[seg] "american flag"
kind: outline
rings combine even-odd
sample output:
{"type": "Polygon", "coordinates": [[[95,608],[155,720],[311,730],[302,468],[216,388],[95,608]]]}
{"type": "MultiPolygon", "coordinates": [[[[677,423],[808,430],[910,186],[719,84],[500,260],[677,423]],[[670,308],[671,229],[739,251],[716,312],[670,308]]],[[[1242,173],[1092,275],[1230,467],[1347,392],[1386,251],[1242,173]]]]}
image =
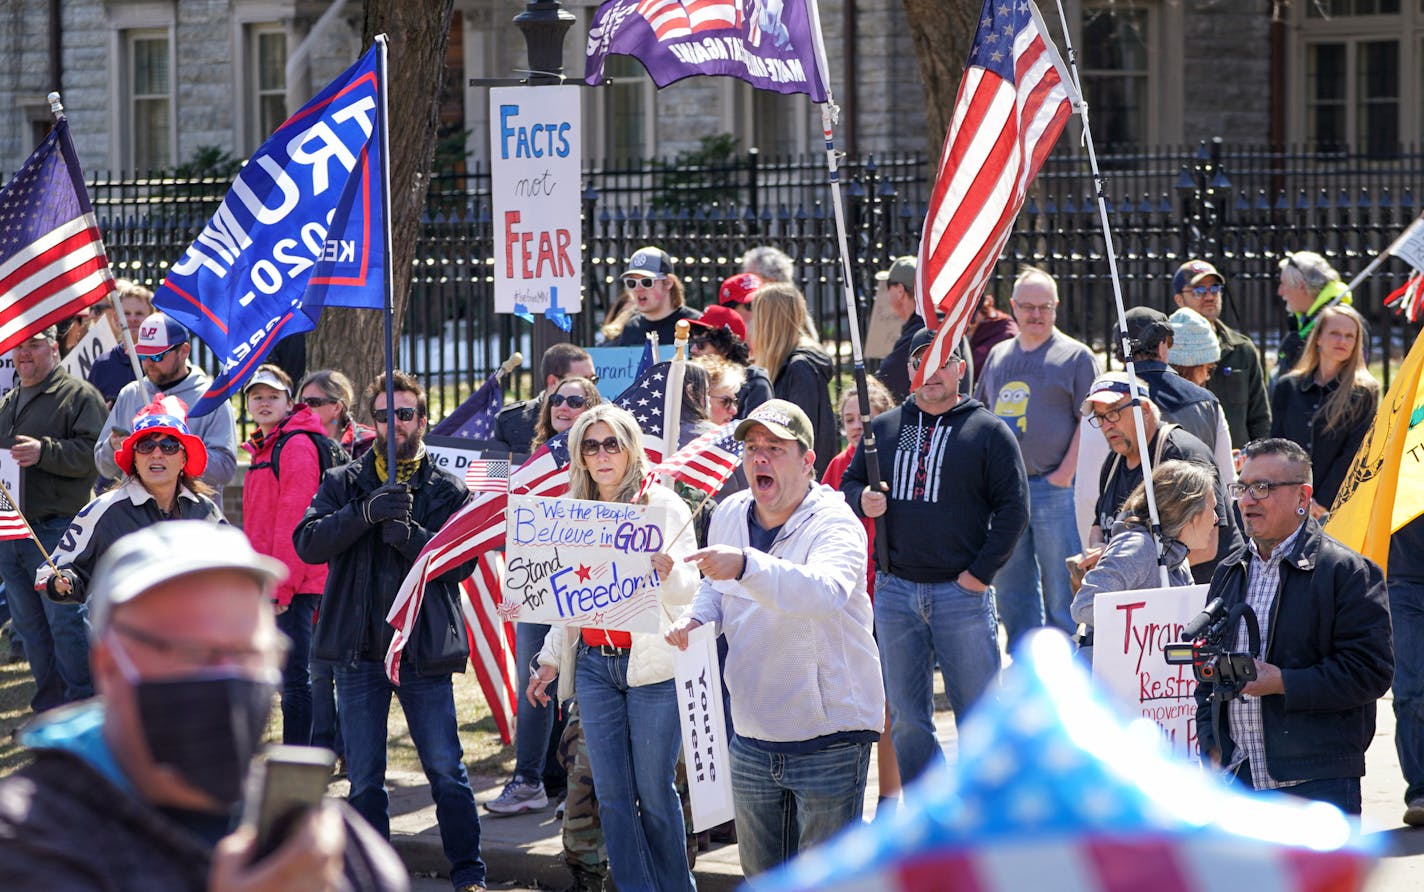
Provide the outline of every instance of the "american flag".
{"type": "Polygon", "coordinates": [[[61,116],[53,129],[0,193],[0,353],[6,353],[47,327],[73,315],[104,298],[113,289],[113,280],[65,117],[61,116]]]}
{"type": "Polygon", "coordinates": [[[508,486],[510,466],[509,459],[472,459],[466,471],[464,483],[471,492],[505,492],[508,486]]]}
{"type": "Polygon", "coordinates": [[[992,695],[987,693],[961,721],[957,760],[930,769],[904,791],[904,804],[894,818],[860,825],[758,880],[758,892],[814,890],[898,892],[1012,892],[1037,888],[1083,892],[1213,892],[1230,889],[1282,892],[1344,892],[1363,888],[1369,871],[1371,842],[1339,810],[1280,794],[1259,794],[1228,787],[1193,763],[1175,758],[1155,735],[1141,733],[1140,720],[1119,713],[1076,660],[1065,636],[1049,629],[1025,638],[992,695]]]}
{"type": "Polygon", "coordinates": [[[657,485],[665,475],[710,495],[718,492],[740,463],[744,445],[733,436],[740,422],[734,420],[695,439],[664,461],[654,465],[644,477],[637,497],[639,501],[653,485],[657,485]]]}
{"type": "Polygon", "coordinates": [[[651,25],[660,41],[691,36],[695,33],[741,27],[742,19],[740,4],[729,0],[644,0],[638,7],[638,11],[651,25]]]}
{"type": "MultiPolygon", "coordinates": [[[[493,613],[499,590],[499,571],[490,569],[488,554],[504,545],[507,494],[557,497],[567,493],[569,454],[566,432],[550,439],[510,475],[508,491],[478,493],[430,539],[403,581],[386,619],[396,630],[385,659],[386,676],[398,684],[401,653],[411,636],[427,581],[474,557],[482,558],[475,574],[475,589],[463,585],[467,598],[467,624],[472,636],[480,636],[471,649],[472,666],[494,715],[514,716],[519,692],[513,692],[507,669],[511,664],[510,630],[493,613]]],[[[614,403],[632,412],[642,426],[644,447],[652,462],[661,461],[665,402],[669,391],[680,395],[681,387],[667,388],[668,379],[681,379],[681,369],[672,369],[673,363],[663,362],[648,368],[614,403]]]]}
{"type": "Polygon", "coordinates": [[[503,391],[498,372],[490,376],[476,391],[438,424],[431,428],[430,435],[487,440],[493,439],[495,420],[503,403],[503,391]]]}
{"type": "Polygon", "coordinates": [[[935,329],[938,312],[946,316],[915,378],[915,385],[943,366],[966,329],[1023,204],[1028,187],[1059,136],[1079,98],[1031,0],[986,0],[945,142],[920,244],[916,290],[925,324],[935,329]]]}
{"type": "Polygon", "coordinates": [[[17,540],[29,538],[29,530],[24,520],[8,498],[0,493],[0,541],[17,540]]]}

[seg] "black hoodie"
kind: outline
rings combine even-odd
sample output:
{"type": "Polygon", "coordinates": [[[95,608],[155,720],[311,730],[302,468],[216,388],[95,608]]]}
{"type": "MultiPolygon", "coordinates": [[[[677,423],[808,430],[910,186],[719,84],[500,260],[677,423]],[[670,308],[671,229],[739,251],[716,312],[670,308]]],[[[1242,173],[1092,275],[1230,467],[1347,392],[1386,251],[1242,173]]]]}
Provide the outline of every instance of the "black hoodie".
{"type": "Polygon", "coordinates": [[[839,450],[838,420],[831,403],[829,386],[833,371],[832,358],[816,347],[797,347],[787,358],[775,376],[773,388],[775,398],[786,400],[798,406],[807,414],[814,432],[815,471],[817,480],[822,477],[828,464],[839,450]]]}
{"type": "MultiPolygon", "coordinates": [[[[913,395],[904,404],[872,419],[881,479],[890,485],[884,535],[875,536],[876,568],[915,583],[953,582],[964,569],[986,585],[1009,558],[1028,520],[1027,480],[1017,441],[1007,425],[975,399],[965,398],[943,415],[931,415],[919,410],[913,395]]],[[[840,487],[854,512],[862,517],[861,495],[868,482],[865,451],[857,449],[840,487]]]]}

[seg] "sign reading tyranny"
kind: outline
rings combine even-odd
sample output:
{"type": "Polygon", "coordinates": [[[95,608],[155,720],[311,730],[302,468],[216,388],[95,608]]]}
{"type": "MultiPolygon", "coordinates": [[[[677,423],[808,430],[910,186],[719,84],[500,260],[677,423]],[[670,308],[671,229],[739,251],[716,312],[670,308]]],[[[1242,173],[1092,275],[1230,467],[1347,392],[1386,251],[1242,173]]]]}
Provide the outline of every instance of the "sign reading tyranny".
{"type": "Polygon", "coordinates": [[[1182,641],[1182,628],[1200,612],[1206,599],[1207,585],[1098,594],[1094,600],[1093,672],[1095,679],[1115,694],[1119,701],[1160,725],[1174,755],[1191,760],[1198,759],[1195,690],[1196,683],[1191,665],[1169,665],[1164,660],[1163,647],[1182,641]]]}
{"type": "Polygon", "coordinates": [[[520,621],[525,622],[594,627],[639,632],[659,631],[657,593],[660,584],[650,557],[663,549],[667,517],[665,509],[637,505],[570,499],[510,496],[507,510],[506,565],[502,596],[521,603],[520,621]]]}
{"type": "Polygon", "coordinates": [[[581,120],[578,88],[570,86],[506,87],[491,89],[491,196],[494,219],[495,312],[556,316],[578,312],[581,306],[581,120]]]}

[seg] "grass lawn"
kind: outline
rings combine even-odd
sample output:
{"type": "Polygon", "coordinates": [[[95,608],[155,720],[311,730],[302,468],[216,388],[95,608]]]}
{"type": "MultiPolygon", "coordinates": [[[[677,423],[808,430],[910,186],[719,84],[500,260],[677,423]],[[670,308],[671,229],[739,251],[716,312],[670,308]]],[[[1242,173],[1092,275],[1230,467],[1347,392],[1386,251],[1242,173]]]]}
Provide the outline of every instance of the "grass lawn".
{"type": "MultiPolygon", "coordinates": [[[[513,774],[514,748],[501,743],[490,712],[472,672],[454,676],[454,689],[459,727],[467,767],[472,774],[500,778],[513,774]]],[[[0,775],[8,774],[28,763],[30,756],[12,737],[12,731],[30,719],[29,702],[35,688],[26,662],[0,664],[0,775]]],[[[420,765],[402,712],[393,698],[388,734],[388,765],[393,770],[420,771],[420,765]]],[[[275,698],[267,733],[267,740],[281,742],[281,715],[278,702],[275,698]]]]}

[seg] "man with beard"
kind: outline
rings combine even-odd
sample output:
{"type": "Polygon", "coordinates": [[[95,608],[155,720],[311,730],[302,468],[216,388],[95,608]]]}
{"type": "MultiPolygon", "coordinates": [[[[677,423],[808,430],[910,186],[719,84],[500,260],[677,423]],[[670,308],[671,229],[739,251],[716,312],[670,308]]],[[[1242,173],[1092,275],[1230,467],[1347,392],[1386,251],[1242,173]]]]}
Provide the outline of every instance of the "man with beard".
{"type": "Polygon", "coordinates": [[[35,760],[0,783],[0,856],[7,888],[140,890],[384,890],[406,890],[409,881],[395,853],[345,807],[328,801],[296,819],[274,852],[255,859],[253,831],[234,828],[249,762],[260,745],[285,652],[269,605],[273,587],[286,573],[281,563],[255,553],[239,530],[199,520],[156,524],[118,540],[99,563],[89,607],[92,673],[101,696],[44,718],[23,733],[35,760]]]}
{"type": "Polygon", "coordinates": [[[312,643],[312,657],[333,663],[350,783],[349,803],[384,836],[389,838],[389,804],[385,784],[387,725],[392,694],[399,700],[431,789],[452,883],[457,890],[485,889],[485,866],[480,856],[480,824],[458,737],[451,676],[465,667],[469,655],[457,584],[473,571],[473,559],[429,581],[400,665],[400,685],[388,681],[383,661],[395,631],[385,620],[401,583],[423,547],[469,497],[463,482],[431,463],[422,442],[428,419],[425,393],[413,376],[394,372],[394,406],[388,404],[384,374],[367,388],[366,398],[376,424],[377,445],[356,461],[328,473],[293,536],[299,558],[308,563],[327,563],[329,572],[312,643]],[[387,428],[394,430],[397,448],[395,469],[387,466],[387,428]]]}
{"type": "MultiPolygon", "coordinates": [[[[94,457],[100,474],[107,479],[119,479],[123,474],[114,456],[131,430],[132,420],[160,394],[180,399],[188,409],[194,406],[211,385],[211,379],[200,369],[189,365],[191,346],[189,331],[163,313],[155,312],[140,324],[137,348],[145,378],[126,384],[114,401],[94,449],[94,457]]],[[[201,478],[217,491],[211,498],[222,509],[222,488],[236,476],[236,431],[234,411],[229,403],[223,402],[208,414],[188,420],[190,430],[204,442],[209,461],[201,478]]]]}

